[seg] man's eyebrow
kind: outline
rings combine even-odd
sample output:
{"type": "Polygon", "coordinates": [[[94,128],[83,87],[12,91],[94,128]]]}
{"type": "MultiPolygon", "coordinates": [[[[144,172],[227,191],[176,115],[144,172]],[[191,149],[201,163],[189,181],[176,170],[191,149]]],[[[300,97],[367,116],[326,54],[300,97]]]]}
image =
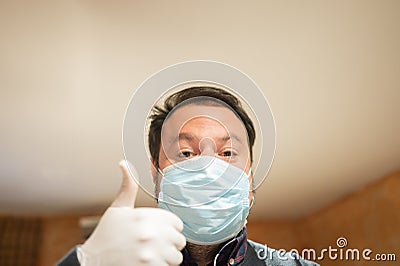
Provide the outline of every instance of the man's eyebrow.
{"type": "Polygon", "coordinates": [[[241,144],[243,144],[243,143],[242,139],[238,136],[234,134],[229,134],[231,135],[226,135],[219,139],[222,141],[226,142],[232,139],[234,139],[241,144]]]}
{"type": "Polygon", "coordinates": [[[196,139],[192,134],[186,133],[179,133],[178,136],[174,137],[171,137],[169,141],[171,143],[175,143],[179,140],[189,140],[187,141],[191,142],[196,139]]]}
{"type": "MultiPolygon", "coordinates": [[[[198,138],[188,133],[181,133],[177,135],[179,136],[169,138],[171,139],[168,142],[172,144],[175,143],[179,140],[186,140],[190,142],[191,142],[198,139],[198,138]]],[[[238,143],[243,144],[243,142],[241,138],[235,134],[229,134],[231,135],[226,135],[217,139],[222,142],[227,142],[231,140],[232,139],[236,140],[238,143]]]]}

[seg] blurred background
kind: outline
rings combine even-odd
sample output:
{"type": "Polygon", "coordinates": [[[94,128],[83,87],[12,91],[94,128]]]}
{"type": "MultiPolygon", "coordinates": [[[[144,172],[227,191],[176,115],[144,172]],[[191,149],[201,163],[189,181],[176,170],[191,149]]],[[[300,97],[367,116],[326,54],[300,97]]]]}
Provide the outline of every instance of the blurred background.
{"type": "MultiPolygon", "coordinates": [[[[397,265],[400,258],[400,54],[400,2],[396,0],[372,1],[82,1],[50,1],[0,1],[0,265],[52,265],[75,245],[83,241],[112,200],[120,185],[119,160],[123,158],[122,141],[122,126],[125,110],[134,91],[150,75],[169,65],[184,61],[201,59],[224,62],[241,70],[253,78],[267,97],[275,118],[277,133],[277,145],[274,163],[263,185],[258,189],[248,224],[249,238],[276,249],[337,248],[336,239],[346,237],[348,248],[371,249],[374,254],[396,253],[398,261],[374,262],[378,265],[397,265]]],[[[366,265],[366,261],[333,261],[326,257],[318,262],[324,265],[366,265]]],[[[154,200],[142,191],[137,201],[137,206],[156,206],[154,200]]]]}

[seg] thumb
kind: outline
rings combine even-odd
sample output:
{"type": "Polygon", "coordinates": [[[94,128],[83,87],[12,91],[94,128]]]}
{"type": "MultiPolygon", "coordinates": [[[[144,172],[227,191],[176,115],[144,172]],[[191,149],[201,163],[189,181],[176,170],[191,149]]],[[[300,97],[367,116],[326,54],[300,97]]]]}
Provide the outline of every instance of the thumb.
{"type": "MultiPolygon", "coordinates": [[[[123,176],[122,177],[122,183],[119,191],[115,199],[111,205],[111,207],[130,207],[134,208],[138,190],[138,185],[131,174],[128,168],[128,164],[129,162],[125,160],[121,160],[123,161],[120,161],[119,165],[122,171],[123,176]]],[[[129,168],[130,168],[132,172],[134,170],[132,165],[131,163],[129,168]]]]}

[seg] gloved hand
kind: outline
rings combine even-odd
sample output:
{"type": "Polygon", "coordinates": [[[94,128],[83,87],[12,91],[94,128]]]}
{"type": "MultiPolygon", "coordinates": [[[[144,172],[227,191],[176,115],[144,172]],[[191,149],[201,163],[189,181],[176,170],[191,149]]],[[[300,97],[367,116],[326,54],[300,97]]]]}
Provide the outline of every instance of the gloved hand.
{"type": "Polygon", "coordinates": [[[78,259],[82,266],[90,266],[94,265],[99,266],[107,265],[130,266],[153,265],[157,266],[168,265],[179,265],[182,261],[182,255],[180,251],[186,244],[185,237],[180,233],[183,228],[183,223],[178,217],[170,212],[157,208],[134,208],[138,187],[134,179],[130,177],[126,160],[119,163],[123,173],[123,181],[119,192],[113,203],[105,212],[95,230],[89,238],[78,250],[78,259]]]}

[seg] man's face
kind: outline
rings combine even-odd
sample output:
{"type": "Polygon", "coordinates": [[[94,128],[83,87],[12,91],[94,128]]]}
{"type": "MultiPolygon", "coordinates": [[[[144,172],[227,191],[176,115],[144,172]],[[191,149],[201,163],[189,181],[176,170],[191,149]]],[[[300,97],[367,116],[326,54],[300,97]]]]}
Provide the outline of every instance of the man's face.
{"type": "MultiPolygon", "coordinates": [[[[214,156],[231,164],[241,169],[247,174],[249,174],[251,165],[248,141],[247,132],[243,124],[233,111],[227,107],[221,106],[214,106],[191,104],[177,108],[165,121],[162,130],[159,157],[159,166],[161,171],[166,167],[181,161],[203,155],[214,156]]],[[[156,186],[159,186],[161,175],[159,175],[156,186]]],[[[252,196],[251,189],[249,187],[249,200],[252,196]]],[[[156,174],[152,166],[152,172],[154,179],[156,174]]],[[[251,184],[252,175],[249,176],[249,183],[251,184]]],[[[160,187],[157,187],[158,192],[160,187]]]]}

